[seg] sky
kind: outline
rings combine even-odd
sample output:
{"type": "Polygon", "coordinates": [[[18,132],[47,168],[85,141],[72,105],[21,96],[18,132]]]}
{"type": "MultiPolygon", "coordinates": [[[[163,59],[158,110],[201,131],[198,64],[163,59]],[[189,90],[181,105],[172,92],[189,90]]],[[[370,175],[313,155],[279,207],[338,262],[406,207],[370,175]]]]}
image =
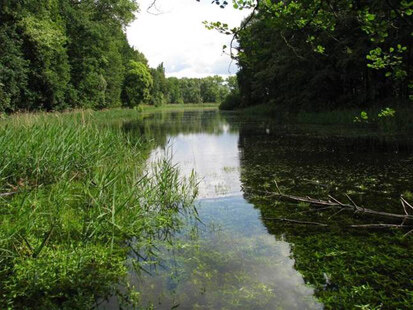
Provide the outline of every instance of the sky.
{"type": "Polygon", "coordinates": [[[139,0],[140,11],[137,15],[137,19],[127,28],[127,34],[130,44],[140,51],[144,53],[151,67],[156,67],[163,61],[167,77],[203,77],[213,75],[227,76],[236,73],[237,69],[236,64],[231,62],[229,55],[223,54],[222,49],[223,45],[228,45],[232,37],[219,33],[214,30],[207,30],[201,22],[206,21],[218,21],[226,23],[232,28],[240,25],[240,23],[248,14],[247,10],[240,11],[233,9],[231,5],[223,10],[209,0],[202,0],[198,2],[194,0],[157,0],[156,4],[159,11],[151,8],[150,13],[159,13],[156,15],[148,13],[147,9],[154,0],[139,0]]]}

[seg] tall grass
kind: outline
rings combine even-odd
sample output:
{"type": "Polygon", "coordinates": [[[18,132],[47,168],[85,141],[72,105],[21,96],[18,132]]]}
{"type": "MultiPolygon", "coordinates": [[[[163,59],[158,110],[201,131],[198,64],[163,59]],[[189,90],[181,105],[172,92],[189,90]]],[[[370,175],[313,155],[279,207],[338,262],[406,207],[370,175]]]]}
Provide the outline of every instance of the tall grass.
{"type": "Polygon", "coordinates": [[[116,126],[108,126],[109,112],[77,112],[60,115],[50,114],[24,115],[1,121],[0,130],[0,308],[79,309],[92,308],[97,299],[116,293],[117,284],[121,281],[126,281],[127,268],[125,264],[132,240],[134,249],[146,249],[152,252],[151,245],[154,238],[168,238],[180,225],[179,213],[191,207],[196,194],[193,179],[185,181],[180,178],[178,168],[172,165],[169,158],[160,159],[151,169],[145,163],[150,147],[142,140],[124,133],[116,126]]]}

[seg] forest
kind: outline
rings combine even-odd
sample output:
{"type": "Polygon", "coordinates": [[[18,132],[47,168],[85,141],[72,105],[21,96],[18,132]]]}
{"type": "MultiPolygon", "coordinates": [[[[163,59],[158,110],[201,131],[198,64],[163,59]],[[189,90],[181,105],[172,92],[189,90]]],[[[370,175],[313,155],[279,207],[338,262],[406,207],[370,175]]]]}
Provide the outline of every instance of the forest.
{"type": "Polygon", "coordinates": [[[238,74],[239,92],[228,98],[227,108],[250,106],[260,104],[276,106],[279,110],[296,111],[318,111],[350,108],[387,107],[405,107],[411,105],[413,84],[412,77],[412,13],[413,5],[411,1],[380,0],[376,1],[323,1],[319,0],[297,1],[237,1],[233,6],[237,8],[253,7],[253,12],[239,28],[229,29],[228,25],[217,22],[209,23],[209,27],[233,35],[240,44],[229,47],[240,68],[238,74]]]}
{"type": "MultiPolygon", "coordinates": [[[[376,107],[409,107],[412,99],[412,48],[411,43],[412,3],[407,1],[340,1],[326,2],[318,0],[300,1],[235,1],[233,5],[236,9],[252,9],[251,15],[238,27],[231,29],[220,21],[207,24],[208,28],[232,35],[238,44],[227,47],[240,68],[236,84],[233,76],[227,81],[218,76],[201,79],[185,78],[166,78],[163,64],[151,69],[144,55],[130,46],[126,38],[125,27],[133,21],[139,8],[135,0],[70,1],[52,0],[2,0],[0,18],[0,111],[61,110],[75,108],[89,108],[132,107],[142,103],[146,104],[221,102],[226,98],[223,110],[262,104],[273,106],[281,110],[294,112],[376,107]]],[[[213,1],[225,9],[229,2],[213,1]]]]}
{"type": "Polygon", "coordinates": [[[100,109],[118,107],[133,107],[141,103],[147,104],[221,102],[228,92],[227,84],[224,79],[218,76],[201,79],[187,78],[182,79],[166,78],[163,63],[156,68],[149,68],[147,60],[143,54],[131,47],[126,38],[125,27],[134,20],[139,6],[134,0],[77,1],[73,0],[2,0],[0,6],[0,111],[7,112],[43,110],[51,111],[78,108],[100,109]]]}

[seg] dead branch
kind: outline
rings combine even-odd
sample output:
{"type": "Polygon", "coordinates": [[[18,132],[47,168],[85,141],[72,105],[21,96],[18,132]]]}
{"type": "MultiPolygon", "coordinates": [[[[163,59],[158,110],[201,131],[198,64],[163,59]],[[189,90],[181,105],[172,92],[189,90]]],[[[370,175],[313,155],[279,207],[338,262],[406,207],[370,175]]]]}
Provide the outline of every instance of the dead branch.
{"type": "Polygon", "coordinates": [[[407,237],[409,235],[413,232],[413,229],[411,230],[404,235],[403,238],[407,237]]]}
{"type": "Polygon", "coordinates": [[[318,206],[329,206],[342,209],[353,211],[358,213],[362,213],[379,216],[409,220],[413,220],[413,215],[405,214],[400,214],[377,211],[370,209],[360,207],[354,204],[343,203],[331,196],[328,197],[332,200],[324,200],[316,199],[309,197],[301,197],[290,195],[284,194],[280,192],[278,193],[270,193],[271,196],[279,197],[300,202],[303,202],[318,206]]]}
{"type": "Polygon", "coordinates": [[[158,8],[156,4],[157,0],[153,0],[151,4],[148,6],[146,10],[148,14],[155,15],[155,16],[159,15],[163,14],[162,13],[158,8]],[[150,10],[154,9],[157,12],[153,12],[150,10]]]}
{"type": "Polygon", "coordinates": [[[401,196],[401,201],[406,205],[412,209],[413,209],[413,206],[409,203],[407,202],[403,196],[401,196]]]}
{"type": "Polygon", "coordinates": [[[283,218],[261,218],[265,220],[270,220],[281,221],[293,223],[297,224],[312,225],[327,227],[330,225],[322,223],[317,222],[301,221],[289,219],[283,218]]]}
{"type": "Polygon", "coordinates": [[[391,224],[379,223],[377,224],[366,224],[350,225],[347,227],[356,228],[400,228],[411,228],[413,227],[412,225],[396,224],[391,224]]]}
{"type": "MultiPolygon", "coordinates": [[[[343,227],[352,228],[396,228],[400,229],[405,228],[412,228],[413,226],[412,225],[396,224],[392,224],[379,223],[375,224],[367,224],[347,225],[343,227]]],[[[261,219],[266,220],[270,220],[286,222],[295,224],[312,225],[326,227],[330,227],[331,225],[323,223],[318,222],[302,221],[284,218],[270,218],[266,217],[261,219]]],[[[407,235],[411,232],[410,230],[410,232],[405,235],[407,235]]]]}

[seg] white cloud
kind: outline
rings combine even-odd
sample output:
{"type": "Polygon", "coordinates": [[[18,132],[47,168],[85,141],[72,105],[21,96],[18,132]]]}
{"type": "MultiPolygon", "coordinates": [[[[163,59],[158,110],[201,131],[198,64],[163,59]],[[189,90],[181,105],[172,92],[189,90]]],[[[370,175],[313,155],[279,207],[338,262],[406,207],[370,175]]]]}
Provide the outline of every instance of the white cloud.
{"type": "MultiPolygon", "coordinates": [[[[219,33],[213,30],[207,30],[201,22],[206,21],[219,21],[228,23],[230,27],[238,27],[242,19],[248,15],[248,10],[240,11],[230,8],[222,9],[207,0],[198,1],[194,0],[157,0],[156,4],[161,14],[155,15],[148,13],[147,9],[154,0],[140,0],[141,11],[137,16],[137,20],[128,27],[127,34],[130,44],[145,54],[148,59],[150,66],[154,67],[163,62],[165,66],[167,76],[188,77],[202,77],[210,75],[227,75],[236,73],[237,68],[235,64],[230,65],[231,61],[230,57],[222,53],[222,45],[229,45],[231,37],[219,33]]],[[[156,13],[155,8],[150,11],[156,13]]]]}

